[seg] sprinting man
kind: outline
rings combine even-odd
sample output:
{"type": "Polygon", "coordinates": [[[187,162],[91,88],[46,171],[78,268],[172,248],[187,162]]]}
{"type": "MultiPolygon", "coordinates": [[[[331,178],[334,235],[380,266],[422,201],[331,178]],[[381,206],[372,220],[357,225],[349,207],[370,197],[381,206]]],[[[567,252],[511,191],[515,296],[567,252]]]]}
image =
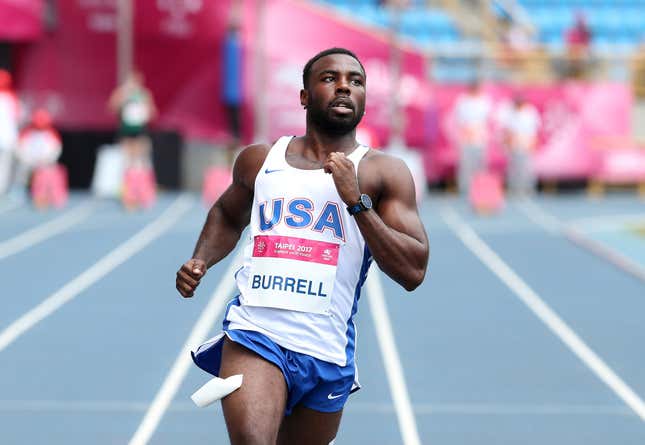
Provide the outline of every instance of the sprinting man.
{"type": "Polygon", "coordinates": [[[221,400],[230,440],[234,444],[330,444],[337,434],[344,405],[350,393],[359,388],[354,356],[356,332],[353,320],[363,284],[373,258],[383,271],[410,292],[424,280],[429,254],[428,240],[416,206],[413,179],[406,165],[400,160],[356,143],[355,130],[365,111],[366,73],[356,55],[343,48],[332,48],[316,54],[304,67],[300,102],[306,110],[306,135],[280,138],[273,146],[257,144],[246,147],[235,161],[232,184],[211,208],[192,256],[177,272],[176,286],[183,297],[191,297],[209,267],[221,260],[233,250],[246,226],[250,224],[244,264],[235,276],[240,294],[227,305],[222,334],[201,346],[194,354],[195,363],[203,369],[222,378],[243,373],[243,386],[221,400]]]}

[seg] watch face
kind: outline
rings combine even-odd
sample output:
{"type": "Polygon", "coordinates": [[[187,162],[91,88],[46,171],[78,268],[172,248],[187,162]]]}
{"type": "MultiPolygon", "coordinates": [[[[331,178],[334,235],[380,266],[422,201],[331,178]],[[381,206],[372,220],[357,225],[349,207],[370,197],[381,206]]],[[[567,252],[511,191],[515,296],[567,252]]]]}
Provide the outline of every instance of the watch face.
{"type": "Polygon", "coordinates": [[[360,197],[360,201],[362,205],[363,205],[365,209],[371,209],[372,207],[372,202],[370,197],[366,194],[362,194],[360,197]]]}

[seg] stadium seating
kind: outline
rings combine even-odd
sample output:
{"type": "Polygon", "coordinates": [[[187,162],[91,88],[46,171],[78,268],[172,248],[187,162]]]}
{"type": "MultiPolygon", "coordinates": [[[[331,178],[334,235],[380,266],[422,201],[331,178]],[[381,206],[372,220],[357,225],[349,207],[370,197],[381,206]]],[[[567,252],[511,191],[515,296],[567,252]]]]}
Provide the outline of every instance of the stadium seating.
{"type": "MultiPolygon", "coordinates": [[[[384,31],[388,29],[397,29],[399,37],[409,42],[425,48],[431,48],[435,51],[453,53],[457,49],[461,55],[471,54],[480,47],[480,43],[462,36],[452,17],[442,9],[427,7],[425,0],[410,0],[408,8],[403,11],[397,19],[392,10],[379,5],[379,0],[319,0],[317,3],[333,6],[339,13],[358,21],[365,25],[378,28],[384,31]]],[[[453,56],[450,60],[443,61],[438,57],[432,67],[434,78],[440,81],[461,82],[467,82],[475,77],[475,68],[471,61],[455,60],[453,56]]]]}
{"type": "MultiPolygon", "coordinates": [[[[423,0],[412,0],[408,8],[401,13],[399,20],[398,29],[401,36],[421,45],[437,42],[448,44],[460,41],[462,37],[451,16],[439,8],[428,8],[423,0]]],[[[395,17],[392,11],[387,8],[380,6],[378,0],[321,0],[320,3],[335,7],[340,13],[358,20],[365,24],[385,29],[396,26],[395,17]]]]}
{"type": "MultiPolygon", "coordinates": [[[[435,62],[432,68],[434,78],[439,81],[464,82],[476,76],[473,65],[456,59],[475,55],[483,43],[463,34],[451,14],[438,7],[429,7],[426,0],[409,0],[408,6],[397,18],[392,9],[385,7],[377,0],[314,0],[318,3],[335,8],[339,13],[368,26],[383,29],[397,29],[399,37],[418,46],[432,50],[435,62]],[[442,54],[452,56],[442,61],[442,54]]],[[[559,53],[564,49],[566,32],[575,21],[578,14],[583,14],[592,32],[592,50],[606,54],[629,54],[645,42],[645,0],[517,0],[518,4],[525,10],[527,16],[537,30],[537,39],[545,48],[553,53],[559,53]]],[[[492,11],[503,11],[494,7],[492,11]]]]}
{"type": "Polygon", "coordinates": [[[577,13],[583,14],[592,32],[592,47],[604,50],[611,50],[614,46],[618,49],[633,49],[645,41],[645,0],[520,0],[519,2],[527,12],[533,23],[540,32],[540,41],[551,47],[558,40],[563,41],[565,32],[573,23],[577,13]]]}
{"type": "MultiPolygon", "coordinates": [[[[600,46],[614,45],[635,47],[645,40],[645,0],[519,0],[518,2],[526,11],[539,32],[540,41],[548,46],[555,47],[561,45],[566,31],[575,20],[576,14],[583,13],[593,33],[592,45],[598,42],[600,46]]],[[[411,0],[409,8],[402,13],[399,27],[402,35],[413,40],[422,45],[426,45],[432,42],[446,42],[459,43],[464,40],[451,16],[441,9],[427,7],[423,0],[411,0]]],[[[392,24],[393,16],[391,11],[380,5],[379,0],[318,0],[318,2],[335,7],[340,12],[350,15],[354,18],[371,25],[384,28],[392,24]]]]}

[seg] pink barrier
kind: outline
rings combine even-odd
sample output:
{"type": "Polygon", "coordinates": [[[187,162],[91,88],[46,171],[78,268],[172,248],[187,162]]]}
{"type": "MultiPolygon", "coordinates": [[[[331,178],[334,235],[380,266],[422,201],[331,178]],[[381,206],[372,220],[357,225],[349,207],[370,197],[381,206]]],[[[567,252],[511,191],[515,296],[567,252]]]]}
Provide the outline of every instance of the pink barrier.
{"type": "Polygon", "coordinates": [[[231,172],[228,168],[220,167],[212,167],[205,171],[202,192],[202,201],[206,207],[211,207],[232,182],[232,176],[231,172]]]}
{"type": "Polygon", "coordinates": [[[469,192],[469,200],[472,207],[477,213],[492,213],[501,210],[504,205],[504,196],[503,181],[499,175],[492,173],[487,173],[481,172],[474,176],[469,192]]]}
{"type": "Polygon", "coordinates": [[[34,205],[39,208],[45,208],[51,205],[57,208],[64,207],[68,199],[68,190],[67,171],[64,166],[55,163],[55,165],[40,167],[34,171],[31,184],[31,194],[34,205]]]}
{"type": "Polygon", "coordinates": [[[148,208],[155,204],[156,198],[156,185],[154,171],[150,168],[142,168],[139,167],[127,169],[124,176],[124,181],[122,199],[124,206],[129,209],[144,208],[148,208]]]}
{"type": "Polygon", "coordinates": [[[645,149],[633,148],[626,148],[622,149],[611,149],[604,151],[599,154],[600,159],[599,163],[599,167],[593,175],[593,179],[611,183],[628,183],[645,182],[645,149]]]}

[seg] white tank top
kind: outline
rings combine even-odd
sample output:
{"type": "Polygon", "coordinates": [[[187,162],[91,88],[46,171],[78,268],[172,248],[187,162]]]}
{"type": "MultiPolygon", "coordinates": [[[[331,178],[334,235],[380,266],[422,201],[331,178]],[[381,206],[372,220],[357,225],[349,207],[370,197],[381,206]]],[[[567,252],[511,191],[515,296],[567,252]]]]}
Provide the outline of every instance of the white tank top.
{"type": "MultiPolygon", "coordinates": [[[[242,329],[260,332],[282,347],[342,366],[354,363],[356,329],[353,322],[361,289],[366,277],[372,258],[353,216],[347,212],[346,205],[339,196],[331,175],[320,170],[304,170],[291,167],[286,160],[286,149],[292,137],[281,137],[271,149],[256,179],[248,243],[245,249],[244,264],[236,274],[236,281],[240,292],[239,303],[230,305],[225,316],[228,329],[242,329]]],[[[348,155],[358,172],[358,164],[369,148],[361,145],[348,155]]]]}

